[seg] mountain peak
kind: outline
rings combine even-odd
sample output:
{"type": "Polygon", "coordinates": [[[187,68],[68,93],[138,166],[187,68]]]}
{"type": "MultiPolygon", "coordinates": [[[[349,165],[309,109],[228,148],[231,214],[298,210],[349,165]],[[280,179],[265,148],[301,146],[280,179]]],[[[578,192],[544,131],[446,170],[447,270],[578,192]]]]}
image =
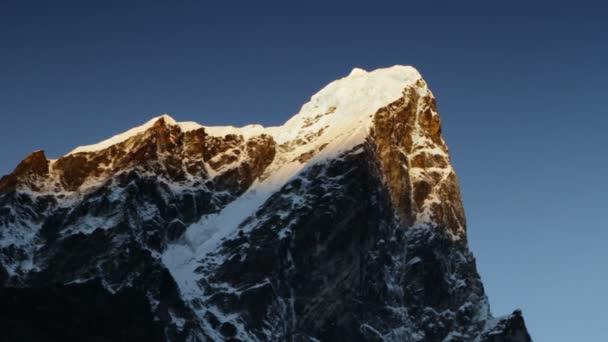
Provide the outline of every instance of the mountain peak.
{"type": "Polygon", "coordinates": [[[352,76],[363,75],[367,73],[367,71],[361,68],[360,68],[354,67],[356,68],[353,68],[349,75],[349,77],[352,76]]]}
{"type": "Polygon", "coordinates": [[[154,126],[158,124],[177,125],[177,121],[167,114],[165,114],[152,118],[142,125],[133,128],[102,141],[91,145],[79,146],[71,151],[66,155],[69,155],[86,152],[93,152],[101,150],[120,143],[134,136],[142,133],[154,126]]]}
{"type": "Polygon", "coordinates": [[[40,190],[36,183],[42,178],[46,177],[48,173],[49,160],[47,159],[44,150],[38,150],[31,153],[22,161],[18,165],[11,174],[0,178],[0,193],[14,190],[21,183],[27,184],[34,190],[40,190]]]}
{"type": "Polygon", "coordinates": [[[172,117],[168,114],[164,114],[155,118],[151,119],[151,121],[159,122],[163,122],[169,125],[173,125],[177,124],[177,121],[172,117]]]}

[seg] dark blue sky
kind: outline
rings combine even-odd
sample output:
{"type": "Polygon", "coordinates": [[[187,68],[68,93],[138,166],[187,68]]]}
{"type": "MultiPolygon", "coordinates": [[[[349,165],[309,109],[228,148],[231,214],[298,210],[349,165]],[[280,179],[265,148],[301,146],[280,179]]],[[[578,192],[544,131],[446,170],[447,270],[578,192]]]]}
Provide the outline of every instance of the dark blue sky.
{"type": "Polygon", "coordinates": [[[312,94],[332,80],[347,74],[354,67],[370,69],[398,64],[415,65],[425,77],[437,97],[444,130],[461,183],[469,225],[469,238],[495,314],[506,314],[521,306],[533,337],[539,341],[607,341],[608,236],[606,131],[608,114],[604,103],[608,77],[608,10],[598,3],[547,1],[380,2],[348,3],[311,2],[161,1],[132,2],[124,1],[1,1],[0,8],[0,174],[8,173],[29,151],[44,149],[49,157],[58,157],[78,145],[91,144],[139,124],[166,111],[180,121],[193,120],[203,124],[280,124],[290,117],[312,94]]]}

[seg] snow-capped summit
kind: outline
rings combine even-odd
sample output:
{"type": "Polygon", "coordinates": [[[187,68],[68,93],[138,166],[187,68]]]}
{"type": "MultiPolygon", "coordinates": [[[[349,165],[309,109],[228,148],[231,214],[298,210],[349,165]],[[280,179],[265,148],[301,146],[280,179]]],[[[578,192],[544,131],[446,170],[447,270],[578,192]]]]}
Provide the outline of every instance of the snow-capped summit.
{"type": "MultiPolygon", "coordinates": [[[[282,126],[265,128],[260,125],[251,125],[240,128],[229,126],[205,126],[206,130],[213,135],[239,134],[249,136],[265,133],[274,136],[276,141],[280,143],[293,139],[299,134],[313,130],[317,125],[309,129],[311,121],[318,121],[323,114],[332,111],[331,120],[321,120],[323,124],[330,125],[336,131],[345,131],[351,129],[350,125],[354,122],[358,124],[365,122],[368,127],[370,122],[369,113],[386,105],[400,98],[404,89],[422,79],[419,73],[414,67],[397,65],[389,68],[379,69],[369,72],[355,67],[348,76],[330,83],[316,94],[312,96],[310,101],[303,106],[301,110],[282,126]]],[[[184,132],[205,127],[195,122],[178,122],[168,114],[163,114],[148,121],[142,125],[131,129],[101,142],[91,145],[77,147],[68,154],[99,151],[122,142],[149,129],[156,123],[161,120],[168,125],[178,125],[184,132]]]]}
{"type": "Polygon", "coordinates": [[[0,310],[11,310],[11,318],[22,314],[29,320],[26,331],[15,324],[2,332],[25,340],[66,339],[61,331],[35,330],[39,327],[70,326],[71,339],[85,340],[92,333],[82,327],[104,327],[93,332],[106,340],[219,341],[423,341],[530,342],[521,313],[493,319],[467,240],[466,222],[457,178],[441,133],[441,123],[433,95],[418,72],[407,65],[369,71],[356,68],[345,77],[332,82],[311,97],[294,116],[279,126],[206,126],[192,122],[179,122],[166,114],[96,144],[80,147],[53,161],[40,152],[31,153],[10,175],[0,178],[0,284],[7,292],[0,291],[0,310]]]}
{"type": "Polygon", "coordinates": [[[367,73],[367,71],[361,68],[353,68],[349,74],[349,76],[363,75],[367,73]]]}
{"type": "Polygon", "coordinates": [[[164,123],[168,125],[175,125],[178,123],[168,114],[163,114],[163,115],[155,117],[151,119],[142,125],[128,130],[122,133],[116,135],[110,138],[95,144],[84,146],[80,146],[72,150],[68,155],[72,154],[88,152],[94,152],[99,151],[120,143],[139,134],[143,133],[158,123],[164,123]]]}

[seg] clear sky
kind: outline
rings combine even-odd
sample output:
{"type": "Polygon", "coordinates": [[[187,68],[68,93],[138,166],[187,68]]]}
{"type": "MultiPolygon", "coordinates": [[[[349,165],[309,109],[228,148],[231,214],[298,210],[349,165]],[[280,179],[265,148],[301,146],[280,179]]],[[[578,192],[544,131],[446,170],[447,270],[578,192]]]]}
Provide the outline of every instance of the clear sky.
{"type": "Polygon", "coordinates": [[[608,341],[608,199],[608,157],[606,141],[608,118],[606,100],[608,73],[608,10],[600,2],[520,1],[446,1],[344,2],[284,1],[280,3],[238,1],[22,1],[4,0],[0,2],[0,174],[8,173],[29,152],[42,148],[53,159],[77,146],[97,142],[167,111],[179,121],[193,120],[203,124],[280,124],[294,114],[309,97],[328,82],[349,73],[354,66],[370,69],[398,64],[416,65],[437,97],[453,162],[460,177],[468,221],[470,243],[496,316],[521,307],[535,341],[608,341]]]}

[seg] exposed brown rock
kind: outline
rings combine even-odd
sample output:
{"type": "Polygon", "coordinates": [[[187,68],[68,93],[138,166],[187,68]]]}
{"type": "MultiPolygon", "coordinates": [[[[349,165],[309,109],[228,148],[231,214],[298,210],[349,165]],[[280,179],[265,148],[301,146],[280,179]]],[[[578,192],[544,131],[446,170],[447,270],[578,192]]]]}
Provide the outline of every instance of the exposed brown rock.
{"type": "Polygon", "coordinates": [[[410,167],[406,153],[412,150],[412,132],[414,127],[415,107],[413,102],[406,102],[405,96],[377,112],[374,117],[374,125],[372,136],[376,145],[378,157],[381,164],[395,209],[399,217],[408,225],[413,223],[415,216],[411,195],[412,187],[408,172],[410,167]]]}
{"type": "Polygon", "coordinates": [[[419,209],[424,205],[424,201],[432,191],[432,185],[425,181],[419,181],[413,184],[413,196],[415,203],[419,209]]]}
{"type": "Polygon", "coordinates": [[[298,161],[301,163],[305,163],[309,160],[313,158],[316,154],[323,150],[328,144],[329,143],[323,143],[325,144],[321,144],[318,148],[311,150],[308,151],[301,154],[297,157],[292,160],[293,161],[298,161]]]}
{"type": "Polygon", "coordinates": [[[5,192],[12,191],[21,183],[29,186],[36,191],[40,189],[36,184],[38,180],[43,179],[48,176],[49,170],[49,161],[46,157],[44,151],[35,151],[26,157],[15,169],[11,174],[0,178],[0,192],[5,192]]]}
{"type": "Polygon", "coordinates": [[[89,160],[86,155],[80,154],[73,155],[69,155],[58,159],[53,168],[61,173],[60,177],[62,186],[69,191],[73,191],[77,190],[79,186],[83,184],[87,177],[98,174],[101,172],[97,167],[99,162],[89,160]]]}
{"type": "Polygon", "coordinates": [[[205,141],[206,134],[204,128],[201,128],[196,130],[186,132],[183,136],[183,152],[185,156],[184,162],[187,172],[192,175],[198,175],[203,176],[206,172],[204,164],[203,155],[206,148],[205,141]]]}
{"type": "Polygon", "coordinates": [[[311,126],[317,122],[324,116],[329,115],[334,113],[337,108],[334,106],[330,107],[329,107],[325,113],[316,115],[315,117],[311,118],[306,118],[302,127],[305,128],[311,126]]]}
{"type": "Polygon", "coordinates": [[[276,152],[276,144],[273,138],[268,135],[263,134],[251,138],[245,142],[242,136],[229,135],[223,138],[212,137],[215,154],[210,157],[216,160],[208,162],[214,170],[222,172],[207,184],[211,189],[222,191],[228,191],[234,194],[240,194],[246,190],[257,178],[259,178],[274,159],[276,152]],[[225,166],[230,166],[225,172],[221,169],[225,166]],[[223,151],[227,154],[221,155],[218,151],[223,151]]]}
{"type": "Polygon", "coordinates": [[[315,154],[316,151],[315,150],[311,150],[301,154],[292,161],[296,161],[296,160],[301,163],[304,163],[311,159],[315,154]]]}
{"type": "Polygon", "coordinates": [[[250,158],[249,163],[251,167],[254,178],[259,177],[270,163],[273,161],[276,154],[276,144],[273,138],[268,135],[265,134],[255,137],[249,140],[246,145],[247,153],[250,158]]]}
{"type": "Polygon", "coordinates": [[[241,135],[229,134],[223,137],[218,137],[208,136],[205,142],[206,144],[206,148],[203,153],[204,160],[208,161],[220,153],[224,153],[231,149],[237,148],[239,146],[243,143],[243,138],[241,135]]]}
{"type": "Polygon", "coordinates": [[[377,111],[374,117],[372,136],[392,200],[397,214],[406,225],[411,225],[418,214],[425,210],[430,210],[436,223],[445,227],[455,234],[461,235],[464,239],[465,221],[458,181],[450,166],[448,150],[441,136],[441,121],[436,112],[436,102],[432,95],[421,96],[415,87],[426,87],[425,81],[419,81],[414,87],[406,89],[402,98],[377,111]],[[432,204],[427,208],[425,202],[430,196],[438,196],[439,204],[432,204]],[[438,154],[430,153],[437,148],[442,152],[438,154]]]}
{"type": "Polygon", "coordinates": [[[162,116],[147,130],[124,141],[99,151],[81,152],[60,157],[52,166],[52,175],[49,171],[49,162],[42,152],[34,152],[21,163],[12,174],[0,179],[0,191],[13,191],[20,185],[36,191],[40,190],[40,184],[50,180],[57,183],[56,190],[77,191],[88,181],[98,182],[109,178],[121,172],[135,168],[146,171],[175,182],[185,181],[190,176],[208,181],[207,165],[220,174],[215,181],[227,184],[217,184],[212,187],[221,187],[239,193],[247,189],[272,161],[276,151],[274,140],[269,135],[261,135],[245,141],[242,135],[229,134],[223,137],[212,137],[207,135],[204,128],[186,132],[182,132],[179,126],[168,124],[162,116]],[[222,168],[234,163],[239,165],[234,169],[222,171],[222,168]]]}
{"type": "Polygon", "coordinates": [[[422,152],[417,154],[410,158],[410,168],[419,168],[423,169],[432,168],[448,168],[449,166],[448,162],[444,156],[440,155],[433,155],[426,152],[422,152]]]}

